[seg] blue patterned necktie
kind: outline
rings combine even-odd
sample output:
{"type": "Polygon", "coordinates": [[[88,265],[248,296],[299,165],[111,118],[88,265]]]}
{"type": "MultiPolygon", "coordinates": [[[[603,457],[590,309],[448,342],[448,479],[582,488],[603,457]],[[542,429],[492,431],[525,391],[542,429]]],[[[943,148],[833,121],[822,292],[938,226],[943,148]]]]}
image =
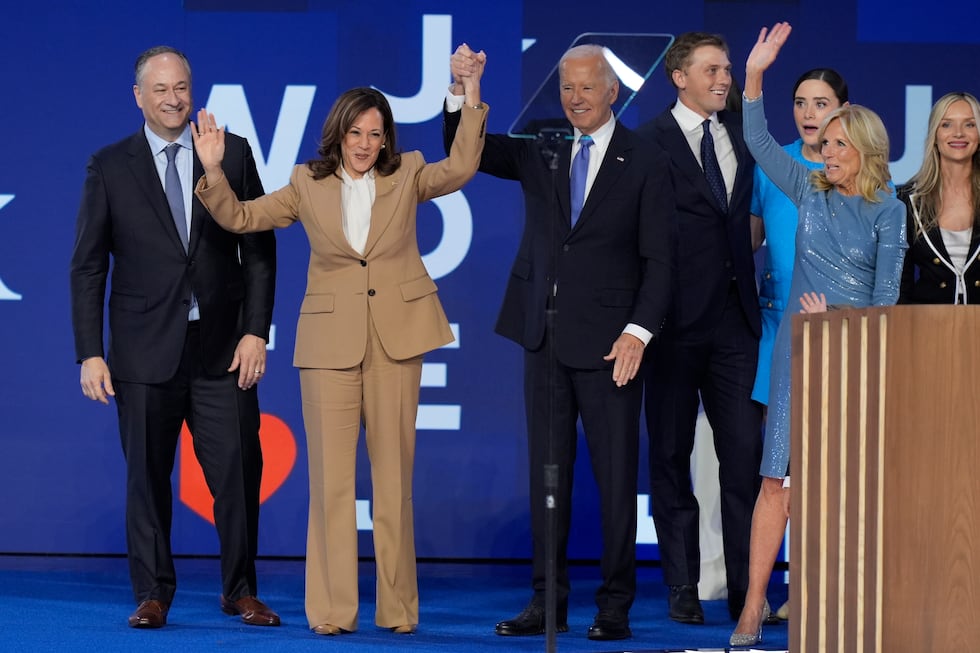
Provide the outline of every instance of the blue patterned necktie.
{"type": "Polygon", "coordinates": [[[184,249],[188,251],[188,237],[183,193],[181,184],[175,163],[175,159],[177,152],[181,146],[175,142],[165,148],[167,159],[167,165],[165,175],[165,192],[175,225],[184,249]]]}
{"type": "Polygon", "coordinates": [[[724,179],[722,175],[715,151],[713,139],[710,130],[711,119],[706,119],[703,123],[703,137],[701,143],[701,157],[703,169],[707,182],[721,209],[727,213],[728,208],[727,193],[724,179]]]}
{"type": "Polygon", "coordinates": [[[580,148],[572,164],[570,179],[571,185],[571,226],[574,227],[580,215],[585,200],[586,180],[587,182],[590,155],[589,151],[594,142],[590,135],[584,135],[579,138],[580,148]]]}

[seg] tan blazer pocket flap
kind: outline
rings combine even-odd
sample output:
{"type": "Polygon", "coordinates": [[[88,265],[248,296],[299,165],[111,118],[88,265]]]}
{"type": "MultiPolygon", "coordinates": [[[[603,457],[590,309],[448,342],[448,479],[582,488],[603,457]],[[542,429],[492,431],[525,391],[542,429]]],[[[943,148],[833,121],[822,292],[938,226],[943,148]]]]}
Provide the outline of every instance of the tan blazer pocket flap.
{"type": "Polygon", "coordinates": [[[401,293],[404,301],[412,301],[417,299],[437,292],[437,287],[434,281],[427,275],[404,283],[400,285],[401,293]]]}
{"type": "Polygon", "coordinates": [[[300,314],[319,313],[329,313],[334,311],[335,303],[335,296],[332,292],[328,294],[315,294],[305,296],[304,300],[301,306],[300,314]]]}

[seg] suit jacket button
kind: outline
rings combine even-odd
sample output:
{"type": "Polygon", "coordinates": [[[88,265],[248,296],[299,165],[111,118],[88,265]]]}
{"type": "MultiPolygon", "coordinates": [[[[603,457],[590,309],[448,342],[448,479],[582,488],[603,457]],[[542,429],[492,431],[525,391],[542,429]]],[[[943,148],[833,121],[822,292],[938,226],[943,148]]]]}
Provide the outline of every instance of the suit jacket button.
{"type": "Polygon", "coordinates": [[[567,251],[571,250],[570,249],[569,245],[565,244],[564,246],[563,244],[563,251],[567,252],[567,251]]]}
{"type": "Polygon", "coordinates": [[[932,262],[937,265],[940,264],[940,260],[937,256],[936,258],[934,258],[932,262]]]}
{"type": "Polygon", "coordinates": [[[375,296],[376,292],[374,289],[369,289],[367,293],[368,295],[372,297],[375,296]]]}
{"type": "Polygon", "coordinates": [[[978,280],[974,282],[974,286],[976,287],[980,287],[980,280],[978,280]]]}
{"type": "Polygon", "coordinates": [[[946,288],[947,286],[946,282],[941,282],[939,285],[940,288],[946,288]]]}
{"type": "Polygon", "coordinates": [[[362,267],[366,267],[367,265],[367,261],[365,260],[360,260],[360,264],[362,267]]]}

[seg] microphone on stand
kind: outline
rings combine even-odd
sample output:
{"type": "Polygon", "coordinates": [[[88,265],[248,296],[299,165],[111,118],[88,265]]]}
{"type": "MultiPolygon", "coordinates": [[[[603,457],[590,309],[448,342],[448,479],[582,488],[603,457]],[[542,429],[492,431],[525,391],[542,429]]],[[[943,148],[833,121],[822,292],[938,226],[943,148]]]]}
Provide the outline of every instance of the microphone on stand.
{"type": "MultiPolygon", "coordinates": [[[[557,312],[556,299],[559,243],[559,238],[555,230],[560,217],[557,212],[559,204],[555,200],[555,221],[552,227],[553,238],[551,292],[546,306],[546,333],[549,363],[548,376],[549,394],[547,446],[548,452],[547,460],[542,471],[545,494],[546,525],[545,608],[545,631],[546,653],[553,653],[556,649],[557,617],[557,588],[556,584],[557,564],[557,527],[556,516],[560,469],[555,462],[555,429],[557,406],[555,373],[557,345],[557,312]]],[[[553,198],[558,191],[556,179],[560,149],[565,140],[572,138],[572,130],[566,126],[554,127],[541,127],[536,138],[539,149],[551,173],[553,198]]]]}

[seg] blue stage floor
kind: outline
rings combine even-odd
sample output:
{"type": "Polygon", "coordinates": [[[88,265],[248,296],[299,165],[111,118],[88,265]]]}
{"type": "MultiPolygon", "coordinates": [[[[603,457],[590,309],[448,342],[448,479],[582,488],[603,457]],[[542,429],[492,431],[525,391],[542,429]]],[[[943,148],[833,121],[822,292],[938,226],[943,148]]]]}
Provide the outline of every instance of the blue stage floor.
{"type": "MultiPolygon", "coordinates": [[[[268,653],[336,650],[355,653],[375,653],[398,650],[472,653],[545,651],[545,637],[503,638],[493,634],[494,622],[516,615],[529,598],[529,568],[524,565],[442,563],[420,563],[421,624],[415,636],[396,635],[373,625],[374,575],[371,563],[362,563],[360,630],[340,637],[317,636],[308,629],[303,609],[303,561],[259,561],[260,597],[278,612],[283,620],[280,628],[248,627],[220,612],[218,562],[211,559],[178,559],[178,590],[165,628],[151,632],[127,628],[126,619],[133,607],[125,559],[28,556],[0,556],[0,650],[4,653],[88,652],[97,653],[192,653],[219,650],[268,653]]],[[[632,639],[621,642],[592,642],[585,637],[595,611],[592,599],[599,571],[593,566],[573,567],[573,586],[568,615],[570,632],[558,635],[556,651],[610,653],[659,653],[663,651],[724,651],[733,626],[725,601],[705,601],[706,625],[688,626],[672,623],[666,616],[666,591],[657,568],[641,568],[637,598],[631,613],[632,639]]],[[[763,644],[754,650],[786,651],[787,626],[779,625],[765,629],[763,644]]],[[[786,599],[786,586],[774,584],[769,599],[776,606],[786,599]]]]}

